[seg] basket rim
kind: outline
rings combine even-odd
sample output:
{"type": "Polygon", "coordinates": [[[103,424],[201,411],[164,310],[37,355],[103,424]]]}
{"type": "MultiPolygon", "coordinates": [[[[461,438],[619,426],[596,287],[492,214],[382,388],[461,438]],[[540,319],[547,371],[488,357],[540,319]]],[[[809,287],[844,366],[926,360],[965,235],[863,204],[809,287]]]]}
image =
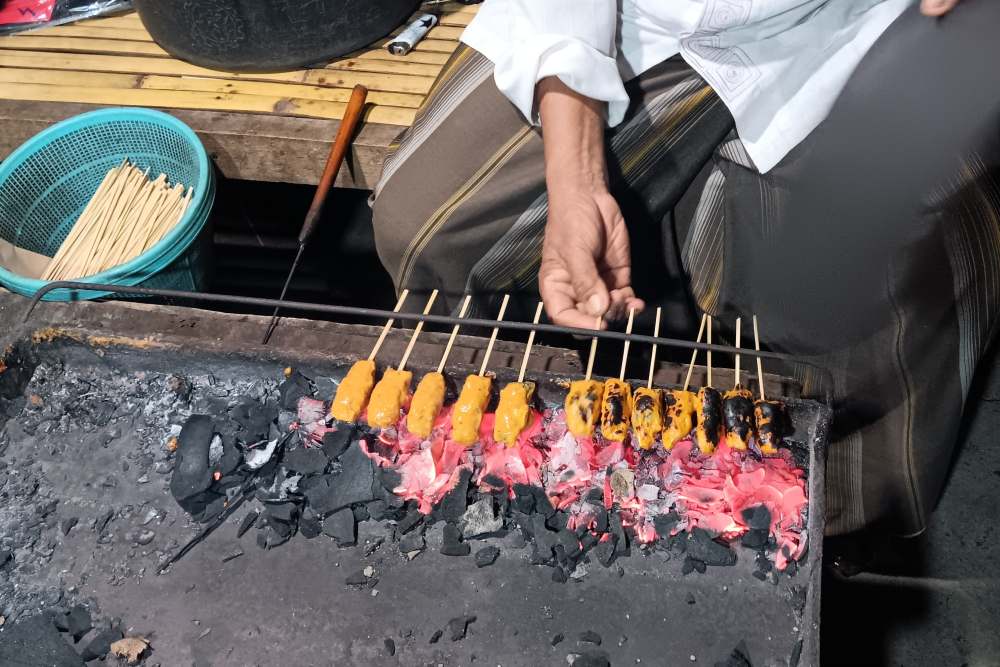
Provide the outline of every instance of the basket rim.
{"type": "MultiPolygon", "coordinates": [[[[178,242],[189,234],[192,241],[206,224],[214,197],[214,173],[205,148],[195,132],[186,124],[174,116],[154,109],[126,107],[109,107],[77,115],[54,124],[35,135],[12,152],[0,165],[0,188],[25,160],[56,138],[112,120],[143,120],[167,125],[180,134],[195,148],[199,173],[197,185],[184,184],[195,189],[186,214],[168,234],[150,249],[129,261],[97,274],[79,279],[78,282],[88,282],[134,286],[151,277],[143,274],[150,264],[162,259],[171,262],[185,250],[178,242]]],[[[17,275],[0,265],[0,282],[23,294],[32,294],[51,281],[17,275]]]]}

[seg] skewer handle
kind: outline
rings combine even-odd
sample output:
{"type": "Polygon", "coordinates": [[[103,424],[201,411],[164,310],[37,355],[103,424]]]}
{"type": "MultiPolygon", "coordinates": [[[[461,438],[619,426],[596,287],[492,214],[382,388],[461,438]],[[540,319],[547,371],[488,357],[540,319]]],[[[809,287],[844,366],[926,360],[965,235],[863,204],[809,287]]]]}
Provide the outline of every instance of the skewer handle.
{"type": "MultiPolygon", "coordinates": [[[[710,387],[713,385],[712,370],[713,365],[712,356],[712,350],[707,350],[707,386],[710,387]]],[[[711,316],[707,316],[707,332],[706,339],[708,344],[712,345],[712,337],[713,321],[711,316]]]]}
{"type": "MultiPolygon", "coordinates": [[[[757,355],[756,360],[760,397],[761,402],[765,400],[764,378],[761,358],[757,355]]],[[[754,332],[755,346],[755,351],[760,352],[760,343],[757,316],[754,314],[752,319],[754,332]]]]}
{"type": "MultiPolygon", "coordinates": [[[[657,357],[658,345],[654,344],[653,343],[647,383],[647,389],[652,389],[657,357]]],[[[654,333],[654,337],[659,337],[661,318],[662,309],[657,307],[655,316],[654,333]]]]}
{"type": "MultiPolygon", "coordinates": [[[[595,335],[592,339],[586,370],[585,379],[589,381],[591,379],[596,353],[598,339],[595,335]]],[[[602,316],[597,318],[595,329],[600,330],[603,320],[602,316]]]]}
{"type": "MultiPolygon", "coordinates": [[[[523,383],[526,372],[528,361],[531,353],[536,334],[536,330],[530,330],[528,339],[520,368],[517,383],[523,383]]],[[[533,324],[538,324],[543,310],[543,302],[539,301],[533,320],[533,324]]]]}
{"type": "MultiPolygon", "coordinates": [[[[630,346],[630,340],[626,339],[623,349],[623,356],[620,371],[619,380],[623,382],[625,377],[630,346]]],[[[631,335],[634,321],[635,310],[634,308],[629,310],[629,315],[626,328],[626,335],[631,335]]]]}
{"type": "MultiPolygon", "coordinates": [[[[368,358],[369,361],[374,360],[378,352],[385,340],[395,321],[395,318],[390,318],[384,326],[368,358]]],[[[392,312],[398,313],[401,309],[409,293],[409,289],[404,289],[401,294],[392,312]]]]}
{"type": "MultiPolygon", "coordinates": [[[[690,384],[694,366],[697,357],[698,349],[692,351],[691,359],[689,363],[688,368],[683,387],[683,391],[687,391],[690,384]]],[[[702,339],[705,330],[707,315],[703,314],[698,334],[696,339],[696,343],[700,343],[702,339]]]]}
{"type": "MultiPolygon", "coordinates": [[[[460,324],[455,324],[452,331],[441,359],[437,368],[437,373],[442,373],[458,334],[460,328],[460,324]]],[[[461,319],[465,317],[471,300],[471,295],[466,295],[458,317],[461,319]]]]}
{"type": "MultiPolygon", "coordinates": [[[[398,370],[403,371],[419,336],[422,331],[424,326],[424,322],[420,320],[417,324],[405,351],[398,366],[398,370]]],[[[434,289],[431,294],[423,312],[424,315],[429,314],[438,295],[438,290],[434,289]]]]}
{"type": "MultiPolygon", "coordinates": [[[[480,376],[484,376],[499,332],[499,328],[495,327],[492,332],[483,360],[479,373],[480,376]]],[[[502,321],[509,303],[510,298],[510,294],[505,294],[501,306],[497,319],[497,321],[502,321]]]]}
{"type": "MultiPolygon", "coordinates": [[[[741,384],[741,356],[738,351],[735,355],[735,370],[734,389],[738,389],[741,384]]],[[[736,348],[740,348],[741,342],[741,324],[742,318],[738,317],[736,321],[736,329],[735,344],[736,348]]]]}

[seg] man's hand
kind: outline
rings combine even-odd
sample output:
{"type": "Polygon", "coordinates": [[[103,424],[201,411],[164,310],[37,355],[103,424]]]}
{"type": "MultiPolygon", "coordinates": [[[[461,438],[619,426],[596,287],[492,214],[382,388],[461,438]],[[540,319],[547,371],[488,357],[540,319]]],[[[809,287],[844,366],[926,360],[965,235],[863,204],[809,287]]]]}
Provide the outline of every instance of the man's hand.
{"type": "Polygon", "coordinates": [[[539,109],[545,146],[546,178],[549,196],[549,211],[539,275],[539,289],[550,318],[555,324],[594,329],[598,317],[617,320],[632,308],[642,310],[643,302],[636,298],[631,286],[631,261],[628,231],[617,203],[608,191],[603,137],[604,127],[603,110],[600,103],[578,95],[555,78],[541,80],[538,87],[539,109]]]}
{"type": "Polygon", "coordinates": [[[921,5],[921,11],[925,16],[937,17],[945,15],[958,4],[959,0],[922,0],[921,5]]]}

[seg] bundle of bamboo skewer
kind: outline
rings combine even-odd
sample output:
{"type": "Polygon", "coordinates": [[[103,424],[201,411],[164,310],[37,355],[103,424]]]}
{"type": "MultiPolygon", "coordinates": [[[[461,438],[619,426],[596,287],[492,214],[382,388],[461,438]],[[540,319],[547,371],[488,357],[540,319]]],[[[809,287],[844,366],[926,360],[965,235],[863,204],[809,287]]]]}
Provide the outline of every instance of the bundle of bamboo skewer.
{"type": "Polygon", "coordinates": [[[191,201],[193,190],[181,184],[170,185],[165,174],[161,174],[154,180],[149,179],[148,170],[142,171],[126,159],[118,166],[109,171],[41,277],[44,280],[64,280],[91,276],[128,262],[147,251],[167,235],[183,218],[191,201]]]}

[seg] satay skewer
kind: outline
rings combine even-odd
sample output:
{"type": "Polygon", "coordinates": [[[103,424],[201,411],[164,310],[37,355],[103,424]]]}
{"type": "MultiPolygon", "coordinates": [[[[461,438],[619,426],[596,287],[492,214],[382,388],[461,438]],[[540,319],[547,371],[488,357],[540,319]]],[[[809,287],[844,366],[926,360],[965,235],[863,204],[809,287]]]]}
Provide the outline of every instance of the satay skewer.
{"type": "MultiPolygon", "coordinates": [[[[461,445],[472,446],[479,438],[479,428],[486,408],[489,402],[492,382],[486,371],[499,331],[499,327],[494,327],[478,373],[467,377],[452,413],[452,439],[461,445]]],[[[497,319],[498,322],[503,320],[511,297],[505,293],[497,319]]]]}
{"type": "MultiPolygon", "coordinates": [[[[387,428],[396,424],[400,418],[401,411],[409,395],[412,378],[412,372],[405,370],[405,366],[423,328],[424,321],[419,321],[416,326],[397,368],[387,368],[381,379],[371,392],[367,413],[367,421],[370,426],[377,428],[387,428]]],[[[423,311],[424,316],[429,314],[438,295],[436,288],[431,294],[423,311]]]]}
{"type": "MultiPolygon", "coordinates": [[[[632,416],[632,425],[640,448],[645,449],[651,448],[656,438],[663,429],[663,403],[662,392],[652,386],[655,370],[658,345],[654,343],[652,347],[650,363],[646,386],[636,389],[633,395],[632,416]]],[[[661,308],[657,307],[655,316],[653,337],[659,337],[661,315],[661,308]]]]}
{"type": "MultiPolygon", "coordinates": [[[[623,353],[619,376],[617,380],[611,379],[605,382],[604,393],[602,400],[601,417],[601,432],[605,439],[614,442],[623,442],[628,433],[631,417],[632,398],[631,387],[625,380],[625,376],[631,340],[626,339],[623,348],[623,353]]],[[[631,335],[634,321],[635,309],[630,309],[626,329],[626,335],[631,335]]]]}
{"type": "MultiPolygon", "coordinates": [[[[735,355],[734,374],[734,389],[740,388],[741,384],[741,356],[738,350],[735,355]]],[[[741,326],[742,318],[738,317],[736,321],[735,342],[735,346],[739,351],[741,344],[741,326]]]]}
{"type": "MultiPolygon", "coordinates": [[[[652,389],[657,357],[658,345],[654,343],[652,346],[646,389],[652,389]]],[[[660,329],[662,309],[661,307],[657,307],[655,314],[654,332],[653,334],[654,338],[658,338],[660,329]]]]}
{"type": "MultiPolygon", "coordinates": [[[[735,355],[734,378],[734,387],[723,396],[723,403],[724,423],[726,435],[726,443],[732,449],[745,450],[753,433],[754,417],[753,394],[741,384],[741,356],[738,350],[735,355]]],[[[739,350],[741,346],[742,318],[737,318],[736,325],[735,347],[739,350]]]]}
{"type": "MultiPolygon", "coordinates": [[[[707,455],[712,454],[724,435],[723,401],[721,395],[713,386],[713,366],[712,351],[707,349],[707,366],[706,385],[699,389],[695,405],[697,419],[695,431],[696,441],[701,452],[707,455]]],[[[706,340],[708,344],[712,345],[713,318],[706,315],[706,340]]]]}
{"type": "MultiPolygon", "coordinates": [[[[697,358],[698,350],[694,349],[692,352],[682,391],[687,391],[689,387],[695,363],[697,358]]],[[[703,337],[708,316],[707,314],[703,314],[696,340],[696,343],[700,343],[703,337]]]]}
{"type": "MultiPolygon", "coordinates": [[[[569,432],[577,438],[591,437],[601,416],[601,407],[604,390],[604,383],[592,379],[592,374],[596,353],[598,339],[595,335],[591,341],[589,355],[584,379],[571,381],[565,402],[565,418],[569,432]]],[[[597,330],[601,329],[603,322],[603,317],[598,317],[595,326],[597,330]]]]}
{"type": "MultiPolygon", "coordinates": [[[[664,392],[664,425],[662,433],[662,441],[665,448],[672,449],[676,443],[690,435],[695,426],[697,414],[696,407],[698,396],[689,389],[695,363],[697,358],[698,349],[692,351],[682,390],[668,390],[664,392]]],[[[708,315],[703,314],[696,339],[696,343],[700,343],[705,332],[708,315]]]]}
{"type": "MultiPolygon", "coordinates": [[[[506,385],[500,393],[499,401],[495,414],[493,435],[495,441],[511,446],[515,445],[520,434],[528,425],[532,414],[531,405],[535,390],[535,383],[524,381],[528,362],[533,346],[536,332],[533,328],[530,332],[521,363],[517,380],[506,385]]],[[[543,302],[538,302],[532,323],[538,325],[543,309],[543,302]]]]}
{"type": "MultiPolygon", "coordinates": [[[[376,369],[375,358],[384,342],[394,322],[394,318],[390,318],[384,326],[367,359],[358,361],[354,363],[339,385],[330,407],[330,415],[335,419],[345,422],[355,422],[364,408],[375,383],[374,377],[376,369]]],[[[393,310],[394,314],[400,311],[410,291],[405,288],[401,293],[393,310]]]]}
{"type": "MultiPolygon", "coordinates": [[[[778,453],[777,446],[784,437],[786,422],[786,417],[782,403],[775,401],[769,401],[765,399],[764,377],[761,357],[758,354],[756,358],[760,399],[754,403],[754,416],[758,442],[762,455],[774,455],[778,453]]],[[[757,318],[754,314],[753,321],[755,344],[755,350],[760,353],[760,339],[757,318]]]]}
{"type": "MultiPolygon", "coordinates": [[[[455,324],[449,338],[436,370],[425,374],[414,392],[406,418],[406,428],[413,434],[425,439],[429,437],[432,431],[436,420],[443,406],[446,392],[446,385],[443,371],[460,329],[460,324],[455,324]]],[[[462,319],[466,316],[471,300],[471,295],[466,295],[457,318],[462,319]]]]}
{"type": "MultiPolygon", "coordinates": [[[[764,379],[762,361],[759,355],[756,355],[756,361],[760,398],[761,402],[766,400],[765,396],[764,379]]],[[[761,351],[757,316],[753,315],[752,319],[754,334],[756,353],[761,351]]]]}
{"type": "MultiPolygon", "coordinates": [[[[596,336],[592,338],[586,369],[585,380],[590,381],[592,377],[592,373],[596,355],[596,351],[598,342],[598,338],[596,336]]],[[[603,317],[598,317],[596,322],[595,329],[600,330],[603,323],[603,317]]]]}
{"type": "MultiPolygon", "coordinates": [[[[713,386],[713,359],[712,352],[710,349],[706,351],[707,375],[707,386],[709,387],[713,386]]],[[[706,341],[708,345],[712,344],[713,319],[710,315],[706,318],[707,326],[706,341]]]]}

